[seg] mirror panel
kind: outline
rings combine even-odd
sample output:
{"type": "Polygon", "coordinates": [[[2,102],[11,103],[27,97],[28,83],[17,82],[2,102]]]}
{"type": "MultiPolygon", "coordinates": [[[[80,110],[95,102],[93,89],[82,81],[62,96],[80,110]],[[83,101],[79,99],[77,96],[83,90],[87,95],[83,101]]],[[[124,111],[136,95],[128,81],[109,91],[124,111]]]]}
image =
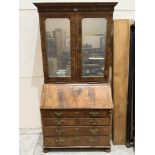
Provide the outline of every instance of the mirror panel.
{"type": "Polygon", "coordinates": [[[103,77],[104,75],[105,54],[106,37],[107,21],[105,18],[83,18],[82,21],[82,76],[85,77],[103,77]]]}
{"type": "Polygon", "coordinates": [[[48,60],[48,69],[49,77],[70,77],[71,75],[71,51],[70,46],[71,48],[70,41],[70,20],[67,18],[47,18],[45,21],[46,39],[46,48],[48,60]]]}

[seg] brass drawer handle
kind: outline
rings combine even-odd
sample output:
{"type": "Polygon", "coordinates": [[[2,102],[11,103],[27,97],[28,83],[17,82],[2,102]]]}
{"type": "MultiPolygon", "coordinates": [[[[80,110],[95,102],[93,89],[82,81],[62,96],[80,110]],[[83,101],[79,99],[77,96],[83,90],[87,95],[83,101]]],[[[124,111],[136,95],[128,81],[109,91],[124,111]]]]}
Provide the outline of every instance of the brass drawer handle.
{"type": "Polygon", "coordinates": [[[91,138],[90,137],[89,142],[93,144],[98,142],[98,139],[96,137],[95,139],[91,138]]]}
{"type": "Polygon", "coordinates": [[[94,134],[98,133],[99,130],[97,129],[89,129],[89,130],[91,134],[94,134]]]}
{"type": "Polygon", "coordinates": [[[109,117],[112,118],[112,111],[109,111],[109,117]]]}
{"type": "Polygon", "coordinates": [[[75,12],[78,11],[78,8],[73,8],[74,13],[75,12]]]}
{"type": "Polygon", "coordinates": [[[90,120],[89,119],[89,123],[95,125],[97,124],[97,121],[94,119],[90,120]]]}
{"type": "Polygon", "coordinates": [[[56,133],[60,134],[64,132],[64,129],[56,129],[56,133]]]}
{"type": "Polygon", "coordinates": [[[90,115],[94,116],[92,117],[97,117],[99,114],[99,112],[90,112],[90,115]]]}
{"type": "Polygon", "coordinates": [[[63,114],[63,112],[55,112],[54,115],[58,117],[61,117],[63,114]]]}
{"type": "Polygon", "coordinates": [[[57,119],[56,121],[56,125],[62,125],[64,121],[61,119],[57,119]]]}
{"type": "Polygon", "coordinates": [[[56,139],[55,142],[59,144],[63,144],[64,143],[64,139],[56,139]]]}

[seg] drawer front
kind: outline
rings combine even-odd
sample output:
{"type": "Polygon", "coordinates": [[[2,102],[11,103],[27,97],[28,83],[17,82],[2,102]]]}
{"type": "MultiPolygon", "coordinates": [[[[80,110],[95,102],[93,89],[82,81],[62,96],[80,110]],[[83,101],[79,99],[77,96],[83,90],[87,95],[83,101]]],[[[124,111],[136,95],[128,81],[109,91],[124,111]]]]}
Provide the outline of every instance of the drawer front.
{"type": "Polygon", "coordinates": [[[47,118],[66,118],[64,117],[69,118],[95,118],[99,117],[104,118],[110,117],[110,111],[112,110],[67,110],[69,109],[65,110],[53,110],[43,109],[41,110],[42,116],[42,117],[47,118]]]}
{"type": "Polygon", "coordinates": [[[87,136],[92,135],[110,135],[110,127],[108,126],[92,127],[93,126],[85,127],[78,126],[72,127],[63,127],[65,126],[59,127],[54,127],[48,126],[50,127],[44,127],[44,136],[70,136],[74,135],[72,136],[81,135],[89,135],[87,136]]]}
{"type": "Polygon", "coordinates": [[[43,125],[46,126],[63,126],[61,125],[66,126],[78,126],[76,125],[81,126],[109,126],[110,124],[110,118],[82,118],[78,119],[77,117],[77,119],[73,118],[44,118],[43,121],[43,125]]]}
{"type": "Polygon", "coordinates": [[[56,147],[75,146],[79,147],[77,146],[110,146],[110,137],[108,136],[73,136],[71,137],[44,137],[44,146],[47,147],[56,147]]]}

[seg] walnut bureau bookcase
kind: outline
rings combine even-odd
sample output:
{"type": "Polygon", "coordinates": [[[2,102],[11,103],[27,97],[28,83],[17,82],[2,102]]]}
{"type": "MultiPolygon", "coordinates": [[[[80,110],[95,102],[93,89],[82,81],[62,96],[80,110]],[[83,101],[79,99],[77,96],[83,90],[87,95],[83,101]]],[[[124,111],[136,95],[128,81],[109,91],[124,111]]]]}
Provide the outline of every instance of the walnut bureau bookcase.
{"type": "Polygon", "coordinates": [[[41,106],[41,113],[43,132],[43,147],[45,152],[53,148],[102,148],[108,150],[110,149],[111,123],[111,114],[113,106],[111,94],[111,88],[108,83],[109,77],[109,69],[112,65],[112,52],[113,18],[113,14],[114,8],[117,3],[108,3],[33,3],[38,8],[40,25],[41,41],[43,62],[44,78],[44,83],[42,91],[41,106]]]}

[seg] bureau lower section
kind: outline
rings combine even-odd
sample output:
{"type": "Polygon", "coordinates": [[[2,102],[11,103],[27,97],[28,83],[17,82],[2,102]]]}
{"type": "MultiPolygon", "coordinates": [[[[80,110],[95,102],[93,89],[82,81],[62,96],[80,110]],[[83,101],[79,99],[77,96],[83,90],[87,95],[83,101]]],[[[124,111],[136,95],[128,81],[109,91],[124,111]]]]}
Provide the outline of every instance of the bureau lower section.
{"type": "Polygon", "coordinates": [[[67,110],[69,109],[61,110],[56,110],[42,109],[41,112],[42,119],[43,133],[43,141],[44,149],[55,148],[110,148],[111,128],[111,110],[100,110],[102,109],[96,110],[92,109],[88,110],[67,110]]]}

